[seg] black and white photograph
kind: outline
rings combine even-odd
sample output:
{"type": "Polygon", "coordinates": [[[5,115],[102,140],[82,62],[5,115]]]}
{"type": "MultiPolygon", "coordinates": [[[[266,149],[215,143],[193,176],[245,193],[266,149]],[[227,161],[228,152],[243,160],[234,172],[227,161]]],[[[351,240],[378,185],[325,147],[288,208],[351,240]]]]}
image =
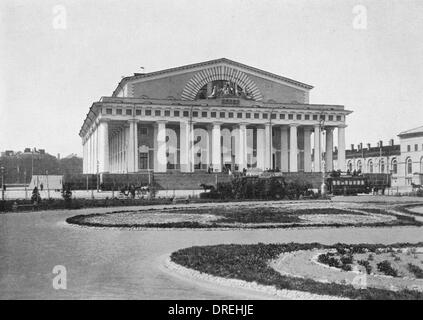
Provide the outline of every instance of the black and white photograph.
{"type": "Polygon", "coordinates": [[[269,306],[282,309],[282,300],[423,300],[423,0],[138,0],[1,0],[0,5],[0,300],[160,300],[159,311],[170,319],[241,317],[246,319],[261,318],[260,300],[271,300],[269,306]]]}

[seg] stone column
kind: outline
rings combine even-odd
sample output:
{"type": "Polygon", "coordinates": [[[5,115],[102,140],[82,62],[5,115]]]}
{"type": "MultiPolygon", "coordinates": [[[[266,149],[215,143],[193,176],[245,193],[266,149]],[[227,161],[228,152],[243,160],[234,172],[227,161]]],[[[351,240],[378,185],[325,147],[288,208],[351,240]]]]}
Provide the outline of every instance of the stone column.
{"type": "Polygon", "coordinates": [[[129,120],[129,126],[127,144],[127,158],[128,172],[137,172],[138,170],[138,141],[137,126],[138,120],[134,119],[130,119],[132,120],[129,120]]]}
{"type": "Polygon", "coordinates": [[[306,127],[304,127],[304,172],[311,172],[311,129],[306,127]]]}
{"type": "Polygon", "coordinates": [[[190,143],[191,145],[190,138],[190,128],[189,123],[185,121],[181,121],[180,124],[180,137],[179,135],[180,143],[180,171],[183,172],[191,172],[191,157],[189,156],[190,150],[190,143]]]}
{"type": "Polygon", "coordinates": [[[346,166],[345,168],[346,163],[345,161],[346,157],[345,150],[345,125],[338,127],[338,161],[337,159],[338,165],[338,169],[342,171],[346,171],[346,166]]]}
{"type": "Polygon", "coordinates": [[[264,162],[265,148],[265,129],[261,127],[257,127],[256,130],[257,130],[256,139],[257,139],[256,144],[256,154],[257,164],[257,168],[264,170],[265,166],[264,162]]]}
{"type": "Polygon", "coordinates": [[[212,132],[212,161],[213,171],[216,172],[221,172],[222,167],[221,160],[221,135],[220,128],[221,124],[219,123],[213,123],[212,132]]]}
{"type": "Polygon", "coordinates": [[[333,170],[333,128],[329,127],[327,127],[326,130],[326,142],[325,159],[326,171],[329,172],[333,170]]]}
{"type": "Polygon", "coordinates": [[[270,123],[266,123],[265,126],[265,143],[264,148],[265,152],[264,153],[264,164],[265,168],[270,169],[272,168],[272,148],[273,150],[272,141],[272,126],[270,123]]]}
{"type": "Polygon", "coordinates": [[[298,152],[297,131],[297,124],[290,124],[290,166],[289,171],[292,172],[297,172],[298,170],[298,152]]]}
{"type": "Polygon", "coordinates": [[[104,173],[109,171],[109,138],[108,119],[101,119],[98,126],[98,164],[99,168],[98,169],[99,173],[104,173]]]}
{"type": "Polygon", "coordinates": [[[157,121],[156,128],[157,132],[156,141],[157,148],[155,148],[156,155],[155,168],[154,172],[166,172],[167,167],[166,146],[166,121],[157,121]]]}
{"type": "Polygon", "coordinates": [[[281,160],[280,167],[282,172],[288,172],[289,170],[289,150],[288,146],[289,142],[288,135],[288,126],[284,126],[280,128],[281,136],[281,160]]]}
{"type": "Polygon", "coordinates": [[[315,126],[314,129],[314,172],[321,172],[321,135],[320,128],[319,126],[315,126]]]}
{"type": "Polygon", "coordinates": [[[247,132],[246,123],[240,123],[238,133],[239,131],[239,138],[238,142],[239,142],[238,146],[239,164],[239,171],[241,171],[245,168],[246,170],[247,166],[247,132]]]}
{"type": "Polygon", "coordinates": [[[93,139],[93,167],[94,165],[93,171],[96,175],[98,172],[98,127],[96,126],[95,130],[94,128],[93,139]]]}

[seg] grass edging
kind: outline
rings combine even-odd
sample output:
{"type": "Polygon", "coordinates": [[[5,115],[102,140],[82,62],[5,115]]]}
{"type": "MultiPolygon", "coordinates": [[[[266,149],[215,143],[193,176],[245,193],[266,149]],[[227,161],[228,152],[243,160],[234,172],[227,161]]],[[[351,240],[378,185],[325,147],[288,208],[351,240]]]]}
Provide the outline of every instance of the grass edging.
{"type": "Polygon", "coordinates": [[[185,267],[172,261],[170,254],[165,261],[164,267],[173,273],[176,273],[184,277],[202,281],[205,281],[231,288],[235,288],[251,290],[263,294],[287,299],[316,300],[336,300],[343,299],[335,296],[314,294],[307,292],[295,290],[277,289],[273,286],[263,285],[253,282],[248,282],[243,280],[231,279],[215,276],[185,267]]]}
{"type": "Polygon", "coordinates": [[[280,254],[299,250],[330,249],[342,247],[351,248],[355,250],[364,249],[371,251],[380,248],[388,248],[419,247],[423,246],[423,242],[413,244],[409,243],[399,243],[387,245],[379,244],[357,244],[353,245],[347,244],[324,245],[319,243],[301,244],[297,243],[275,244],[266,244],[260,243],[252,245],[220,245],[184,248],[171,254],[171,261],[181,266],[214,276],[251,282],[267,286],[273,286],[279,290],[292,290],[309,292],[313,294],[335,296],[353,299],[361,299],[370,300],[374,299],[405,300],[423,300],[423,293],[410,290],[392,291],[384,289],[370,288],[360,289],[353,286],[334,283],[323,283],[313,280],[282,275],[268,265],[269,261],[277,258],[280,254]]]}

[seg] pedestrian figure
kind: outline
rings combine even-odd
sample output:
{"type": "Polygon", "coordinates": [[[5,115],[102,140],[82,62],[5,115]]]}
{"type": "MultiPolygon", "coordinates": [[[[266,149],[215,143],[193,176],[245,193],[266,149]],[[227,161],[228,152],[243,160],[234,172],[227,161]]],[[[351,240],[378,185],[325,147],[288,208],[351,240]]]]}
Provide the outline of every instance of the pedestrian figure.
{"type": "Polygon", "coordinates": [[[41,191],[43,191],[43,183],[41,183],[40,186],[41,191]]]}

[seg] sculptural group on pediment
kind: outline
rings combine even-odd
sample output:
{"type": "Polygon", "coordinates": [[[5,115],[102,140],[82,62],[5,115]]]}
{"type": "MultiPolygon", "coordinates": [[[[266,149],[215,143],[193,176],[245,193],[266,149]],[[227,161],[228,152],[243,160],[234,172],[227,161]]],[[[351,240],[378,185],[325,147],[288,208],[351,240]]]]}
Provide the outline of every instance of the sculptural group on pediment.
{"type": "Polygon", "coordinates": [[[249,92],[247,88],[244,89],[234,82],[225,80],[217,80],[219,81],[214,81],[206,85],[202,88],[197,96],[199,99],[203,99],[230,98],[241,98],[249,100],[253,100],[253,96],[251,92],[249,92]]]}

